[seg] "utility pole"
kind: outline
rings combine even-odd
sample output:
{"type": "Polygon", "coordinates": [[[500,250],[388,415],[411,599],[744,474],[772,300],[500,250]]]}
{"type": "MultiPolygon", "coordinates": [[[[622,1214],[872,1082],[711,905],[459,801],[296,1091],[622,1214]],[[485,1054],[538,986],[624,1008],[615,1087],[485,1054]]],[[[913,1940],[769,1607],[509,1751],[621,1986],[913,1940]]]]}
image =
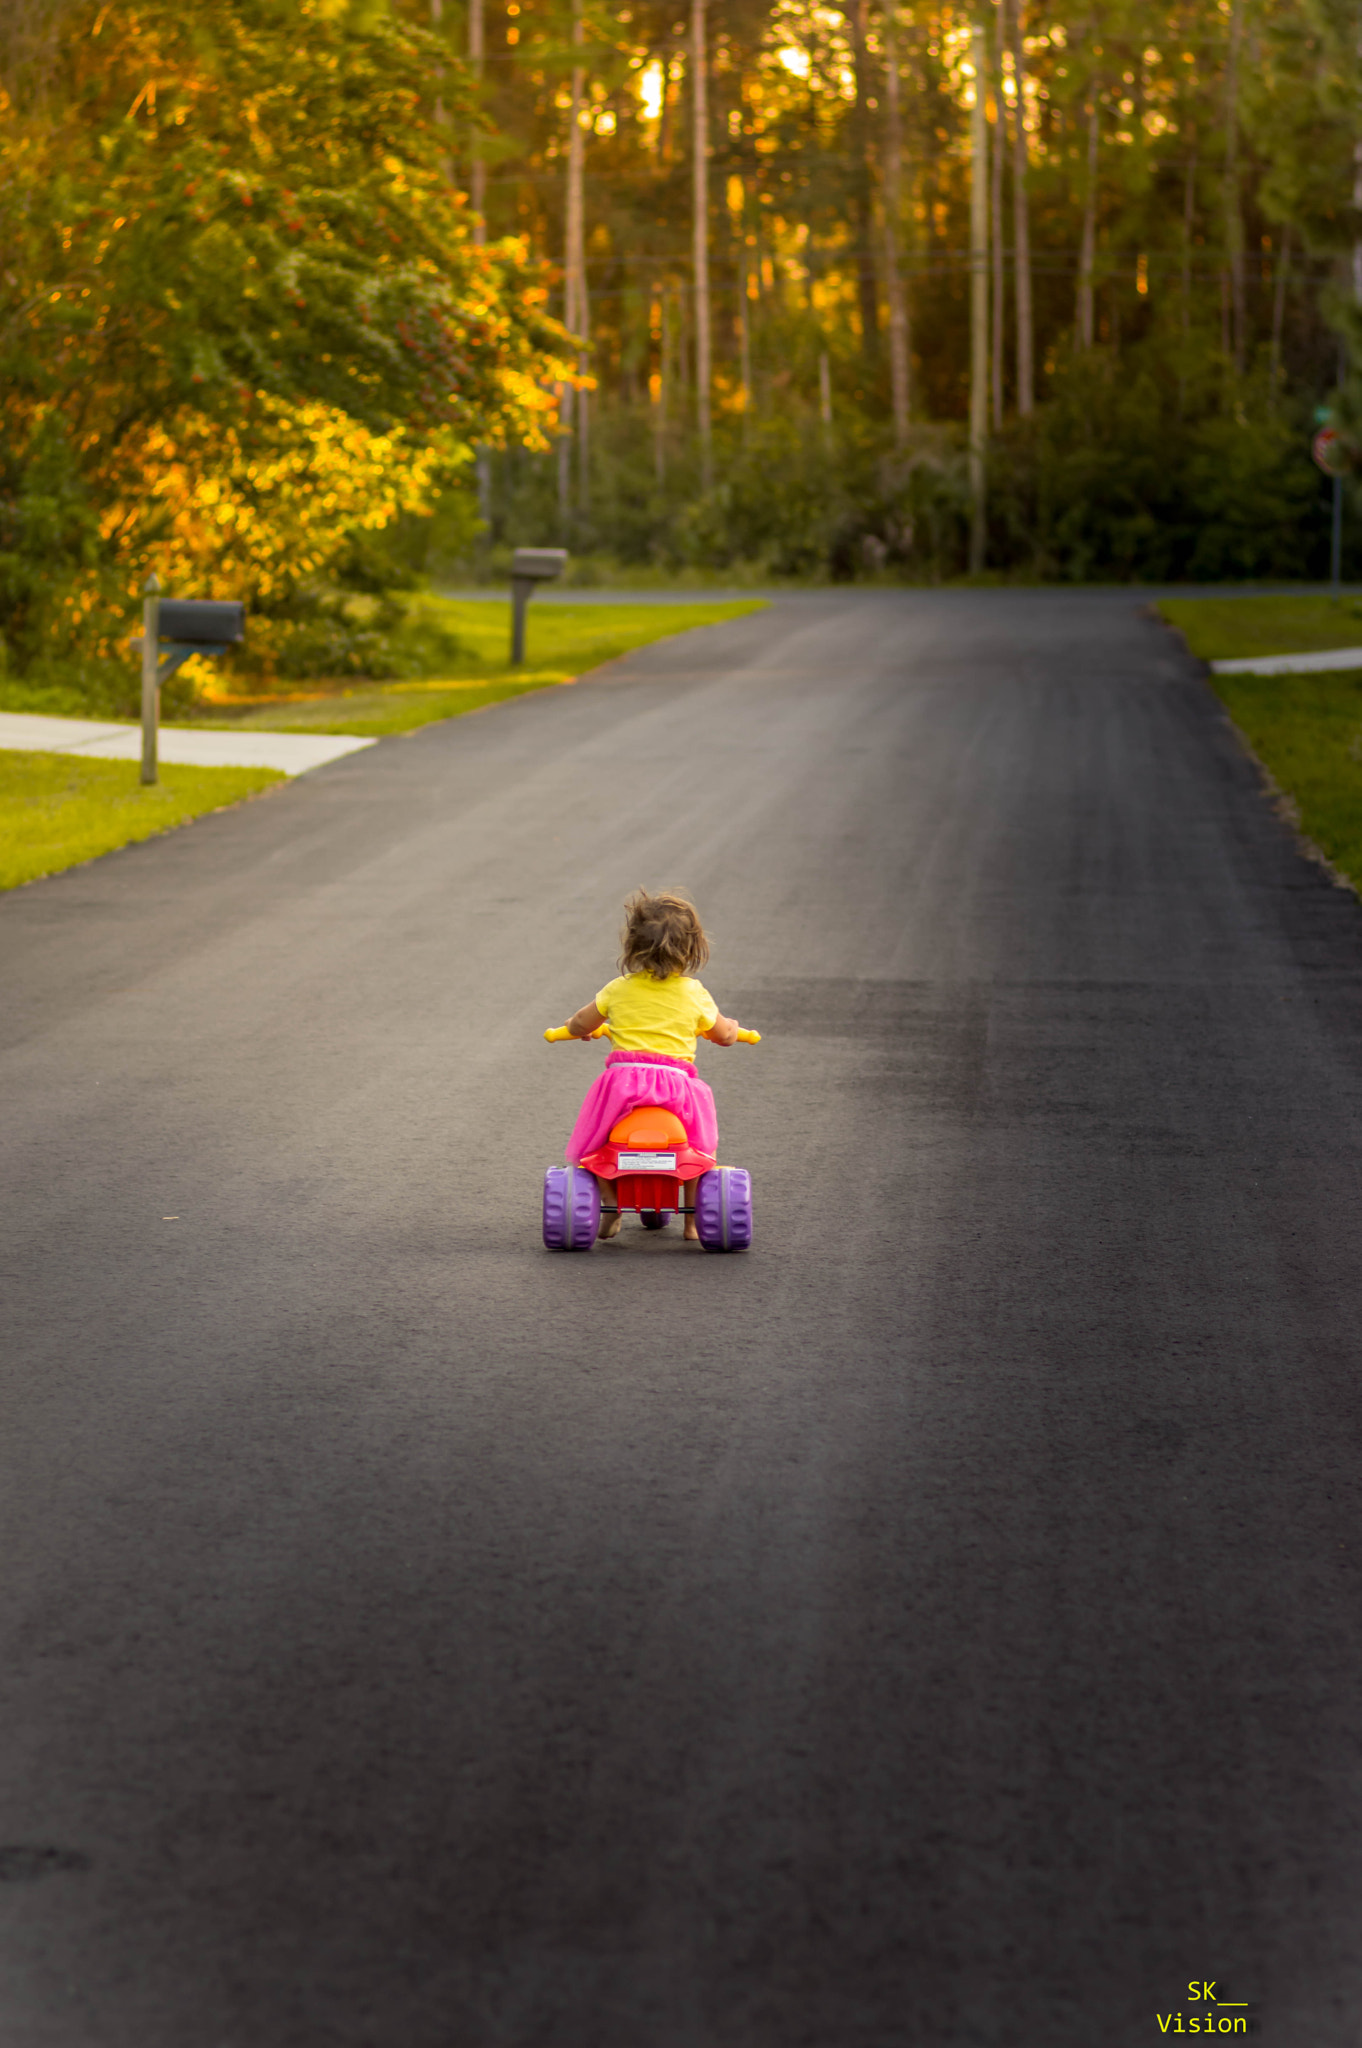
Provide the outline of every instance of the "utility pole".
{"type": "Polygon", "coordinates": [[[907,440],[910,417],[910,318],[906,289],[900,263],[902,143],[899,70],[894,27],[894,0],[887,0],[883,18],[883,55],[886,93],[885,148],[882,174],[886,286],[888,303],[892,406],[896,449],[902,450],[907,440]]]}
{"type": "Polygon", "coordinates": [[[708,490],[713,485],[713,464],[710,399],[711,368],[710,301],[709,274],[707,62],[706,49],[706,0],[692,0],[693,230],[695,309],[695,359],[697,418],[702,488],[708,490]]]}
{"type": "Polygon", "coordinates": [[[985,566],[986,540],[985,468],[989,397],[989,315],[988,232],[989,221],[988,130],[986,98],[987,44],[984,28],[976,21],[970,34],[974,74],[974,101],[971,118],[971,355],[969,445],[969,481],[971,508],[969,573],[979,574],[985,566]]]}
{"type": "Polygon", "coordinates": [[[1017,406],[1019,417],[1028,417],[1034,412],[1034,328],[1027,183],[1028,155],[1025,125],[1024,56],[1022,14],[1025,0],[1001,0],[1005,8],[1010,4],[1015,95],[1013,185],[1014,230],[1014,304],[1016,328],[1017,406]]]}

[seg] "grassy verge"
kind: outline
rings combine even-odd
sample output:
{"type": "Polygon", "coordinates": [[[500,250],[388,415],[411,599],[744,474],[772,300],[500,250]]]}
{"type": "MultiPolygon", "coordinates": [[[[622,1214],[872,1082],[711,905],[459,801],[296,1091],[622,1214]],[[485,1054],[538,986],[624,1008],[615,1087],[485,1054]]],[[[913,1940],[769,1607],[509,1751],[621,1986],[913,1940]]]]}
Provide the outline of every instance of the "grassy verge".
{"type": "Polygon", "coordinates": [[[202,814],[235,802],[285,778],[268,769],[162,766],[160,784],[145,790],[140,784],[138,762],[80,759],[53,753],[0,751],[0,889],[7,889],[91,859],[121,846],[168,831],[202,814]]]}
{"type": "MultiPolygon", "coordinates": [[[[1211,683],[1250,747],[1291,803],[1303,833],[1356,888],[1362,889],[1362,669],[1292,676],[1216,675],[1211,683]]],[[[1347,595],[1336,606],[1326,595],[1162,600],[1157,607],[1163,618],[1181,630],[1193,652],[1207,661],[1362,646],[1362,599],[1347,595]]]]}
{"type": "Polygon", "coordinates": [[[405,731],[534,690],[573,681],[581,673],[663,638],[762,610],[762,600],[666,605],[543,605],[530,607],[526,666],[512,671],[508,657],[508,606],[423,595],[412,602],[411,624],[417,635],[426,621],[457,642],[458,654],[443,665],[441,674],[417,681],[295,685],[289,697],[206,704],[207,723],[265,730],[344,733],[372,736],[405,731]]]}
{"type": "Polygon", "coordinates": [[[1362,889],[1362,670],[1291,677],[1240,675],[1214,677],[1214,687],[1251,748],[1293,804],[1303,833],[1356,888],[1362,889]]]}
{"type": "Polygon", "coordinates": [[[1362,597],[1346,594],[1337,605],[1326,595],[1297,594],[1204,599],[1162,599],[1157,608],[1163,617],[1182,632],[1193,652],[1204,660],[1234,659],[1362,646],[1362,597]]]}

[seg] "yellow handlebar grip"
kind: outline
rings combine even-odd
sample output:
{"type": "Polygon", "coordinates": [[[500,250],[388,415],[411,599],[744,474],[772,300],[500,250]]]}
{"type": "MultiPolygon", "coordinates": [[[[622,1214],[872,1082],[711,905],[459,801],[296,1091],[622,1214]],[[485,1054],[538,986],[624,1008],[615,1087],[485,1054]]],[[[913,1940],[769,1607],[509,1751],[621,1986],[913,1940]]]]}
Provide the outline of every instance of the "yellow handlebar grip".
{"type": "Polygon", "coordinates": [[[737,1035],[738,1041],[753,1044],[761,1043],[761,1032],[739,1028],[737,1035]]]}
{"type": "Polygon", "coordinates": [[[549,1042],[568,1040],[572,1035],[567,1027],[563,1025],[546,1029],[543,1035],[545,1040],[549,1042]]]}

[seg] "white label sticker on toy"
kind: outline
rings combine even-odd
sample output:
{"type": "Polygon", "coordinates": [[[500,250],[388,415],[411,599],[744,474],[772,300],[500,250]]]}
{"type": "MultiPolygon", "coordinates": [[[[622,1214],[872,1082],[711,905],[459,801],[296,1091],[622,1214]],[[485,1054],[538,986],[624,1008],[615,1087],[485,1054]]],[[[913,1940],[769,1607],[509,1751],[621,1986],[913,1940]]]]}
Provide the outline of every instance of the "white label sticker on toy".
{"type": "Polygon", "coordinates": [[[620,1171],[658,1171],[675,1172],[677,1155],[673,1152],[622,1152],[618,1153],[618,1166],[620,1171]]]}

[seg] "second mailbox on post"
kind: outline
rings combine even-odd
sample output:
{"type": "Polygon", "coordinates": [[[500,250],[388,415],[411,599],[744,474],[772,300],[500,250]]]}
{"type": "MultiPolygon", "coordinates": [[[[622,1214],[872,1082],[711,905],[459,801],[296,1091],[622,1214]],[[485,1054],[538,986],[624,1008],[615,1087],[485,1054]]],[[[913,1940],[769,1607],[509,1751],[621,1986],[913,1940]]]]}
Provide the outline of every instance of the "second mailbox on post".
{"type": "Polygon", "coordinates": [[[528,602],[538,583],[555,579],[563,573],[568,557],[568,550],[557,548],[516,548],[512,561],[512,601],[511,666],[521,665],[525,657],[525,625],[528,602]]]}

